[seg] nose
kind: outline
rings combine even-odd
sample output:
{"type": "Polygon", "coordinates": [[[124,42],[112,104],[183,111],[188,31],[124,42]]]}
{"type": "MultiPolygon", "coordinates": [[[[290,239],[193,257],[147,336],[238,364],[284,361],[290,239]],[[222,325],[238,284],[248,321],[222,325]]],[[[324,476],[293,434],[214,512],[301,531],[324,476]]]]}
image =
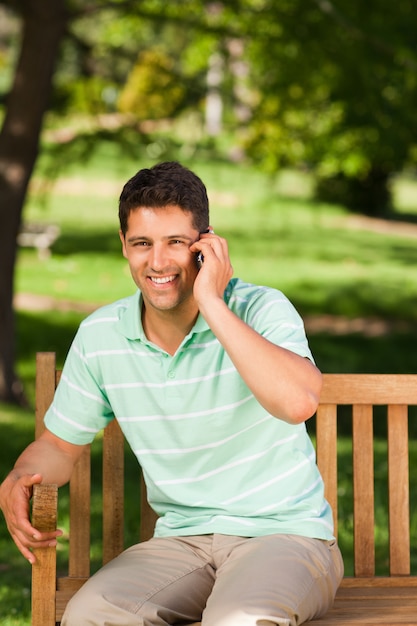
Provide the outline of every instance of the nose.
{"type": "Polygon", "coordinates": [[[166,247],[158,244],[154,244],[151,249],[149,260],[149,264],[152,270],[156,271],[160,271],[166,267],[168,263],[168,257],[166,247]]]}

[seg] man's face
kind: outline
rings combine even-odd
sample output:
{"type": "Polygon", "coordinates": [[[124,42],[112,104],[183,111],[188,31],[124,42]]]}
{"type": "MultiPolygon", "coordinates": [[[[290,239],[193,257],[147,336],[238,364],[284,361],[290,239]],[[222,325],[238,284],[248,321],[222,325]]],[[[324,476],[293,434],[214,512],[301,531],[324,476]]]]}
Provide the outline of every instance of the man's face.
{"type": "Polygon", "coordinates": [[[124,256],[128,261],[133,280],[141,291],[143,296],[145,308],[163,311],[173,310],[185,304],[193,304],[193,286],[198,270],[195,254],[190,252],[189,246],[199,239],[199,233],[192,224],[192,213],[184,212],[179,206],[173,205],[168,207],[158,208],[141,207],[132,211],[129,216],[126,235],[120,234],[124,256]]]}

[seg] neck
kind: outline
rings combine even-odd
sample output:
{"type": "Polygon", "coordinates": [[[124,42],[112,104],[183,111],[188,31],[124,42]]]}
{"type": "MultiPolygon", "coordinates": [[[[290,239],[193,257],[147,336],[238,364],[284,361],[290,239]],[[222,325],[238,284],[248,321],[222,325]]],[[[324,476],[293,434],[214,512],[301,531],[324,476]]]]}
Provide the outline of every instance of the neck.
{"type": "Polygon", "coordinates": [[[191,311],[185,312],[181,315],[171,310],[167,311],[160,311],[143,306],[142,311],[142,324],[147,339],[173,356],[184,339],[189,333],[194,325],[198,315],[198,309],[191,311]]]}

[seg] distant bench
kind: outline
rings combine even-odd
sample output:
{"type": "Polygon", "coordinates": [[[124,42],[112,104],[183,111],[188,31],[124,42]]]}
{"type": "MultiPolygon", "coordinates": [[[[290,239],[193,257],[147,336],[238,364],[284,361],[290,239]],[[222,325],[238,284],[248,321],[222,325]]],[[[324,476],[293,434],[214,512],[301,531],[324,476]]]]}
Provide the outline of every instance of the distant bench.
{"type": "Polygon", "coordinates": [[[60,229],[57,225],[44,223],[24,223],[17,237],[17,242],[20,247],[25,247],[36,248],[38,253],[39,258],[44,259],[50,257],[50,248],[60,235],[60,229]]]}

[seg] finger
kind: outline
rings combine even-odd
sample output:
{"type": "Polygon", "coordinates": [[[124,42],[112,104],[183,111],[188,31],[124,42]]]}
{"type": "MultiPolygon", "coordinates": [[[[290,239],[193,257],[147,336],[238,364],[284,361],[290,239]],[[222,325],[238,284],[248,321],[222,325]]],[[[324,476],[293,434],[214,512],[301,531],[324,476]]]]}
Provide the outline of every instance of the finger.
{"type": "Polygon", "coordinates": [[[207,255],[212,254],[221,262],[225,262],[229,261],[229,256],[228,245],[226,239],[218,236],[213,236],[215,237],[205,238],[201,243],[201,248],[203,255],[207,255]]]}
{"type": "Polygon", "coordinates": [[[16,545],[20,552],[27,561],[33,565],[36,561],[36,558],[32,551],[18,540],[15,536],[14,539],[16,545]]]}
{"type": "Polygon", "coordinates": [[[210,235],[214,234],[214,230],[210,224],[207,229],[204,231],[200,232],[200,237],[204,236],[205,235],[212,234],[210,235]]]}
{"type": "Polygon", "coordinates": [[[26,538],[28,544],[32,546],[36,546],[38,542],[44,542],[52,539],[58,536],[62,536],[62,531],[57,529],[52,531],[45,532],[41,532],[31,524],[30,520],[22,519],[24,520],[19,520],[18,524],[16,524],[16,528],[19,533],[26,538]]]}
{"type": "Polygon", "coordinates": [[[42,481],[42,475],[37,473],[35,474],[30,474],[22,476],[21,479],[23,486],[31,488],[36,484],[40,484],[42,481]]]}
{"type": "Polygon", "coordinates": [[[19,533],[13,533],[12,537],[17,547],[24,557],[32,563],[34,562],[33,557],[33,550],[38,548],[57,547],[57,538],[62,535],[62,530],[58,530],[51,533],[44,533],[40,534],[37,532],[32,537],[19,533]]]}
{"type": "Polygon", "coordinates": [[[35,545],[29,546],[21,542],[15,538],[16,545],[23,556],[27,560],[33,565],[36,561],[36,557],[33,550],[40,548],[42,549],[50,547],[57,547],[57,539],[51,539],[47,541],[37,542],[35,545]]]}

